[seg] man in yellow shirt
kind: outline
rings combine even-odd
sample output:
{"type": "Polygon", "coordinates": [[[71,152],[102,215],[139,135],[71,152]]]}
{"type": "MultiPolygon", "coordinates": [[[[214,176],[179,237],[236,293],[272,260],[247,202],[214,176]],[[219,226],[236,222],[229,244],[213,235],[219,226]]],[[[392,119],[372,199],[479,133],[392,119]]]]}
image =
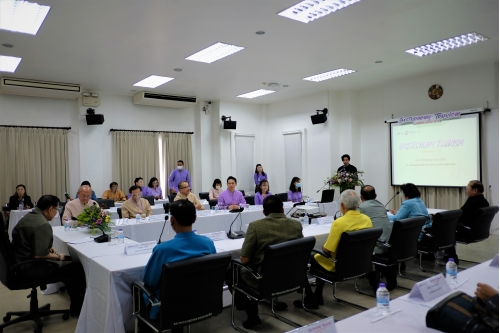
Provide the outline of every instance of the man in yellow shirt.
{"type": "Polygon", "coordinates": [[[110,183],[110,189],[105,191],[102,196],[102,199],[112,199],[115,201],[114,202],[127,200],[126,196],[125,195],[119,188],[118,190],[118,183],[114,182],[110,183]]]}
{"type": "Polygon", "coordinates": [[[199,210],[204,210],[204,207],[200,202],[196,195],[192,193],[188,182],[186,181],[180,181],[178,185],[178,191],[176,197],[174,198],[174,202],[180,200],[186,200],[186,199],[194,204],[196,209],[199,210]]]}
{"type": "MultiPolygon", "coordinates": [[[[322,249],[325,254],[329,255],[335,259],[338,244],[340,240],[342,233],[369,228],[372,228],[372,223],[369,217],[359,212],[358,207],[360,203],[360,199],[354,190],[345,190],[340,197],[340,211],[344,215],[332,223],[329,235],[322,249]]],[[[306,285],[305,307],[312,309],[318,309],[320,305],[324,305],[322,294],[325,281],[316,278],[316,289],[314,293],[308,283],[306,285]]],[[[331,261],[318,254],[311,256],[310,262],[311,266],[317,269],[322,269],[326,271],[335,272],[335,264],[331,261]]],[[[302,307],[302,300],[293,302],[295,306],[302,307]]]]}

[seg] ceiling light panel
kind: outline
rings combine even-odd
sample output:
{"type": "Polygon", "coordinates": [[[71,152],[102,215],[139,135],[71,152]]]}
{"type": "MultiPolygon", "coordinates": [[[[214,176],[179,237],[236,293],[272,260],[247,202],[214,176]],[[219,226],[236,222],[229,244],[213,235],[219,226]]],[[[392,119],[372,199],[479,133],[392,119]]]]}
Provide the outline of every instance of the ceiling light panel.
{"type": "Polygon", "coordinates": [[[305,0],[279,13],[277,15],[305,23],[307,23],[325,16],[329,14],[333,13],[341,9],[349,6],[360,1],[361,0],[305,0]]]}
{"type": "Polygon", "coordinates": [[[238,96],[236,97],[245,98],[251,99],[276,92],[272,90],[260,89],[258,90],[257,90],[250,92],[238,96]]]}
{"type": "Polygon", "coordinates": [[[35,3],[31,3],[26,1],[8,0],[0,0],[0,29],[36,35],[41,25],[45,19],[50,9],[50,6],[46,6],[35,3]]]}
{"type": "Polygon", "coordinates": [[[405,52],[421,57],[441,52],[458,48],[464,46],[477,43],[477,42],[489,40],[490,39],[475,32],[469,33],[447,39],[424,45],[414,48],[406,50],[405,52]]]}
{"type": "Polygon", "coordinates": [[[12,73],[15,72],[15,71],[19,64],[22,59],[22,58],[7,56],[0,55],[0,71],[8,72],[12,73]]]}
{"type": "Polygon", "coordinates": [[[195,61],[207,63],[211,63],[228,56],[244,49],[244,47],[237,46],[218,42],[217,43],[194,54],[184,59],[195,61]]]}
{"type": "Polygon", "coordinates": [[[133,86],[137,86],[151,88],[155,88],[170,81],[174,79],[174,78],[152,75],[134,84],[133,86]]]}
{"type": "Polygon", "coordinates": [[[318,82],[350,74],[355,72],[357,71],[353,70],[341,68],[342,69],[338,69],[315,75],[308,77],[302,79],[304,80],[318,82]]]}

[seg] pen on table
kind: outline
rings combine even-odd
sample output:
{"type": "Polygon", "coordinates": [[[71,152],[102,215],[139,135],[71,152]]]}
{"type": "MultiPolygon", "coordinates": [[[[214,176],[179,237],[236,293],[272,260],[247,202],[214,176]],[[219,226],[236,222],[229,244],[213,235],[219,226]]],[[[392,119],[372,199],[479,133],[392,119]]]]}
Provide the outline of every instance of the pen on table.
{"type": "Polygon", "coordinates": [[[371,323],[373,323],[383,319],[387,317],[402,311],[402,309],[401,309],[394,311],[376,319],[371,321],[371,323]]]}

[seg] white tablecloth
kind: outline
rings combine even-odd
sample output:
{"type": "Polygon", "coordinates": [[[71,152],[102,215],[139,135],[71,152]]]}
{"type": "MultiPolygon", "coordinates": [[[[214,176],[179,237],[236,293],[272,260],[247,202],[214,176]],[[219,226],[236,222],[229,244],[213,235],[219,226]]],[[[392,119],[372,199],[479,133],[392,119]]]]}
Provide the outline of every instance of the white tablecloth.
{"type": "MultiPolygon", "coordinates": [[[[27,209],[22,211],[16,210],[11,210],[10,212],[9,223],[8,234],[9,232],[9,237],[12,241],[12,231],[14,228],[22,218],[23,217],[27,214],[33,210],[31,209],[27,209]]],[[[60,226],[61,224],[59,213],[57,213],[53,220],[49,221],[49,223],[53,226],[60,226]]]]}
{"type": "MultiPolygon", "coordinates": [[[[155,205],[164,205],[162,204],[166,203],[170,201],[167,199],[161,199],[157,200],[154,200],[155,205]]],[[[115,207],[121,207],[123,204],[123,202],[115,202],[115,207]]]]}
{"type": "MultiPolygon", "coordinates": [[[[169,201],[161,200],[155,200],[155,205],[151,206],[152,210],[152,215],[155,215],[164,214],[164,210],[163,203],[167,202],[169,201]]],[[[111,207],[110,209],[105,209],[105,211],[107,211],[111,213],[111,218],[113,219],[117,219],[119,218],[117,210],[117,208],[121,207],[121,203],[120,206],[119,206],[115,204],[115,207],[111,207]]],[[[202,202],[202,204],[207,211],[208,209],[209,211],[210,207],[208,203],[203,204],[202,202]]]]}

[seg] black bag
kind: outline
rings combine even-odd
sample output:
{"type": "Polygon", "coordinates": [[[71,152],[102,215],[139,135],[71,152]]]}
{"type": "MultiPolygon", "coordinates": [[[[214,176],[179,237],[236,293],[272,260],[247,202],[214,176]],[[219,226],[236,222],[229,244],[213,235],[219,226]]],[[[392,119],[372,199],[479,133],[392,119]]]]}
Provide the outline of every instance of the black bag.
{"type": "Polygon", "coordinates": [[[462,332],[477,333],[482,333],[499,332],[498,314],[488,310],[480,298],[475,297],[473,298],[462,292],[457,291],[444,299],[429,310],[426,316],[426,323],[427,327],[436,329],[443,332],[458,333],[462,332]]]}

